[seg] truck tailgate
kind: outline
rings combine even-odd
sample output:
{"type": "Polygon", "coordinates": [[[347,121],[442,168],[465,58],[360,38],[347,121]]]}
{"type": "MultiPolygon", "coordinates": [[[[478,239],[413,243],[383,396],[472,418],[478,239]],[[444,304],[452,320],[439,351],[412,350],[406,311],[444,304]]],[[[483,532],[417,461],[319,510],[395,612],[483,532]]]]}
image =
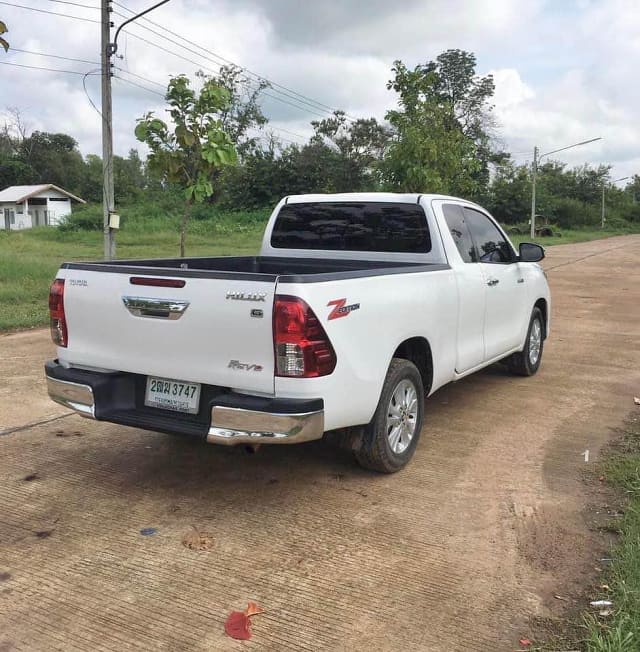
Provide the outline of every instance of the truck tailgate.
{"type": "Polygon", "coordinates": [[[272,335],[272,312],[275,284],[271,277],[266,281],[220,278],[172,277],[170,273],[138,276],[134,274],[66,269],[59,276],[65,279],[64,304],[69,334],[68,348],[58,348],[59,361],[83,366],[136,373],[176,380],[196,382],[271,395],[274,390],[274,359],[272,335]],[[157,287],[148,285],[157,279],[173,279],[184,287],[157,287]],[[140,284],[133,284],[135,278],[141,278],[140,284]]]}

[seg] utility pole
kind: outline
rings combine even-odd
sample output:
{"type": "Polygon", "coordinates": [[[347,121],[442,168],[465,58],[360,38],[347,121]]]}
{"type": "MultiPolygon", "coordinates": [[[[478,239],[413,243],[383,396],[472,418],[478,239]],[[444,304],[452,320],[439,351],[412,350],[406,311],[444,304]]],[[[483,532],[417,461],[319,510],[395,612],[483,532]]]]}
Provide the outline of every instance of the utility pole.
{"type": "Polygon", "coordinates": [[[166,3],[170,0],[161,0],[149,8],[137,14],[123,22],[116,31],[113,42],[111,42],[110,29],[114,26],[110,19],[112,0],[101,0],[101,35],[102,119],[103,173],[103,214],[104,256],[105,260],[112,260],[116,255],[116,232],[119,227],[119,217],[115,211],[114,181],[113,168],[113,136],[112,95],[111,82],[113,65],[110,61],[117,51],[117,41],[120,31],[127,25],[160,6],[166,3]]]}
{"type": "Polygon", "coordinates": [[[536,203],[536,183],[538,159],[538,147],[534,145],[534,150],[532,168],[532,200],[531,207],[530,230],[530,235],[531,239],[535,239],[535,225],[536,203]]]}
{"type": "Polygon", "coordinates": [[[531,222],[530,237],[535,239],[535,227],[536,205],[536,180],[539,161],[545,156],[586,144],[601,140],[601,137],[599,137],[577,143],[541,154],[540,155],[538,147],[534,147],[534,155],[532,167],[532,194],[531,217],[531,222]]]}
{"type": "Polygon", "coordinates": [[[112,260],[116,255],[115,230],[111,222],[111,216],[115,214],[113,163],[112,94],[111,86],[112,68],[111,58],[112,54],[110,30],[112,26],[111,19],[111,0],[101,0],[101,77],[102,81],[101,90],[103,168],[103,214],[104,256],[105,260],[112,260]]]}

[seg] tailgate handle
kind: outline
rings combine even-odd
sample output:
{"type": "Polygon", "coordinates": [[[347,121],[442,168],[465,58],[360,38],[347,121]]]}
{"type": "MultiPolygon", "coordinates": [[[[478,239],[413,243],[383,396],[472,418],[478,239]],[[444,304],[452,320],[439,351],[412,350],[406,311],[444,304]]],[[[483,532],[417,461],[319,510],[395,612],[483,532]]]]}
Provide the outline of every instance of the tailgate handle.
{"type": "Polygon", "coordinates": [[[167,299],[123,296],[122,299],[125,306],[133,316],[142,317],[175,320],[179,319],[184,313],[190,304],[188,301],[167,299]]]}

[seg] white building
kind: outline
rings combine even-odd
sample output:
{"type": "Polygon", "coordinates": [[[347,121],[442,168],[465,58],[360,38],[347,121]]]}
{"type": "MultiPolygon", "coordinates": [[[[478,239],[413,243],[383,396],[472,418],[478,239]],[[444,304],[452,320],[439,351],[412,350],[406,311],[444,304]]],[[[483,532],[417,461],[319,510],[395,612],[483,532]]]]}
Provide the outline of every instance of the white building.
{"type": "Polygon", "coordinates": [[[0,191],[0,229],[11,230],[27,229],[36,226],[55,225],[59,224],[63,217],[72,213],[71,202],[73,201],[84,204],[84,200],[52,184],[43,184],[39,185],[12,186],[0,191]]]}

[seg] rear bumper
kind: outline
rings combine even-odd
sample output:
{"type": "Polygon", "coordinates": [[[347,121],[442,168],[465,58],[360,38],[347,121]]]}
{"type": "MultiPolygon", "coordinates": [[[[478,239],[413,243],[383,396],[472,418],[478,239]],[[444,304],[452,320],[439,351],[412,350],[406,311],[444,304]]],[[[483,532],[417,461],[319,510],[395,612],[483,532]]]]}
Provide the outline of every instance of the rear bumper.
{"type": "Polygon", "coordinates": [[[144,389],[147,376],[124,373],[104,373],[64,367],[56,361],[48,361],[45,366],[48,393],[51,399],[75,411],[85,417],[156,431],[194,436],[212,443],[227,445],[250,444],[291,444],[320,439],[324,431],[324,407],[322,399],[290,399],[259,397],[239,394],[224,388],[203,385],[200,409],[197,415],[185,414],[144,406],[144,389]]]}

